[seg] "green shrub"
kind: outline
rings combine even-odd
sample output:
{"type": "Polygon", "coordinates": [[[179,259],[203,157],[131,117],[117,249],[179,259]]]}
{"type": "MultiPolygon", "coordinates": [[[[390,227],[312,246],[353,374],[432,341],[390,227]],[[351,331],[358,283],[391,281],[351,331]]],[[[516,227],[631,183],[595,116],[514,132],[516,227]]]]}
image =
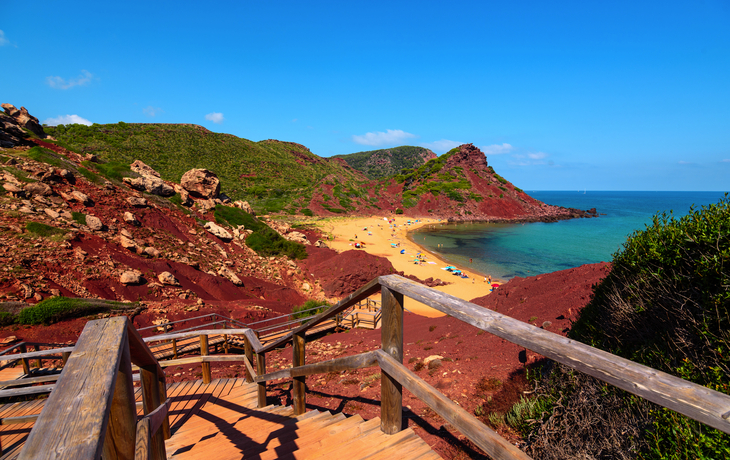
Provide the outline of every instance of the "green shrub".
{"type": "Polygon", "coordinates": [[[55,167],[64,168],[68,167],[68,162],[61,158],[59,155],[52,151],[38,146],[28,149],[27,153],[28,157],[29,157],[36,161],[48,164],[55,167]]]}
{"type": "Polygon", "coordinates": [[[63,229],[57,228],[43,223],[33,222],[28,222],[26,225],[26,230],[39,236],[44,237],[52,237],[58,235],[65,235],[68,231],[63,229]]]}
{"type": "Polygon", "coordinates": [[[136,308],[139,305],[135,303],[125,303],[107,300],[58,297],[53,297],[42,301],[35,305],[22,309],[17,316],[17,323],[29,325],[50,324],[66,319],[114,310],[124,310],[136,308]]]}
{"type": "Polygon", "coordinates": [[[399,208],[397,208],[395,212],[395,214],[400,215],[404,213],[403,209],[399,208]]]}
{"type": "Polygon", "coordinates": [[[4,311],[0,311],[0,327],[7,326],[15,323],[16,321],[16,317],[17,316],[12,313],[4,311]]]}
{"type": "Polygon", "coordinates": [[[132,171],[128,165],[124,163],[116,161],[112,161],[105,163],[93,163],[86,161],[82,162],[82,164],[89,169],[94,169],[106,178],[118,181],[122,181],[123,177],[135,177],[139,175],[132,171]]]}
{"type": "Polygon", "coordinates": [[[73,210],[72,215],[73,220],[81,225],[86,225],[86,214],[79,212],[74,211],[73,210]]]}
{"type": "MultiPolygon", "coordinates": [[[[657,214],[645,230],[633,233],[613,258],[611,271],[595,289],[593,297],[571,329],[569,337],[617,355],[724,393],[730,393],[730,300],[730,231],[730,201],[727,194],[718,204],[691,210],[686,216],[677,219],[670,213],[657,214]]],[[[560,392],[565,396],[562,403],[570,420],[580,420],[579,412],[591,414],[591,430],[604,436],[636,442],[643,458],[730,458],[730,436],[667,409],[658,408],[591,378],[586,377],[579,381],[569,376],[571,372],[558,367],[548,379],[568,383],[558,387],[547,386],[555,393],[560,392]],[[586,396],[590,389],[596,396],[586,396]]],[[[552,422],[545,421],[538,434],[553,448],[568,433],[554,428],[562,423],[559,416],[552,422]]],[[[585,453],[563,452],[562,456],[583,457],[585,453]]],[[[600,439],[591,444],[582,442],[597,448],[600,439]]]]}
{"type": "Polygon", "coordinates": [[[311,217],[315,215],[314,214],[312,210],[308,208],[301,208],[299,212],[303,215],[311,217]]]}
{"type": "MultiPolygon", "coordinates": [[[[293,307],[292,312],[293,313],[292,318],[295,319],[309,318],[309,317],[317,315],[327,310],[330,306],[326,301],[318,300],[308,300],[302,305],[293,307]],[[302,311],[305,310],[309,310],[311,309],[315,309],[310,311],[302,311]]],[[[306,321],[302,321],[303,325],[306,321]]]]}
{"type": "MultiPolygon", "coordinates": [[[[79,167],[78,172],[83,176],[90,182],[99,184],[104,182],[101,176],[83,167],[79,167]]],[[[87,162],[83,162],[82,164],[85,163],[89,163],[87,162]]]]}

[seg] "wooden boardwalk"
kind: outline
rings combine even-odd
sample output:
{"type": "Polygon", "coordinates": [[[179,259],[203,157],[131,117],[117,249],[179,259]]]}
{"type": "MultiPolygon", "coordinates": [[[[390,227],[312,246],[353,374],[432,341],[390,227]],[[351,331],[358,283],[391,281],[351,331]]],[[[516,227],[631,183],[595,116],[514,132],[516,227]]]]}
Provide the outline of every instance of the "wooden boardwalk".
{"type": "MultiPolygon", "coordinates": [[[[441,458],[409,428],[389,437],[381,431],[379,417],[365,422],[359,415],[350,417],[314,410],[294,418],[292,407],[272,406],[257,410],[257,385],[245,383],[244,379],[217,379],[206,385],[199,381],[186,381],[168,385],[167,395],[171,402],[169,417],[172,436],[166,443],[167,458],[182,459],[210,459],[212,454],[217,460],[249,458],[266,459],[286,458],[311,459],[333,455],[339,458],[358,459],[370,458],[435,459],[441,458]]],[[[0,425],[3,450],[1,459],[11,459],[17,456],[33,424],[0,425]]],[[[0,417],[15,417],[41,413],[45,399],[0,406],[0,417]]],[[[135,395],[138,403],[142,402],[139,387],[135,395]]],[[[143,415],[138,404],[138,415],[143,415]]]]}

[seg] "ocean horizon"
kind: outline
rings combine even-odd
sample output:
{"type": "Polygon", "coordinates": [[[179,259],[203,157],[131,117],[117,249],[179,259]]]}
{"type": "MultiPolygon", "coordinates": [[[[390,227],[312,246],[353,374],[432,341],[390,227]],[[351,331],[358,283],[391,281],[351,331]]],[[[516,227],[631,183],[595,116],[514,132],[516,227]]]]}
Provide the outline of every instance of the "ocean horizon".
{"type": "Polygon", "coordinates": [[[585,210],[596,208],[600,217],[572,219],[548,223],[438,223],[425,226],[409,234],[411,240],[447,262],[497,279],[506,280],[516,277],[527,277],[572,268],[586,264],[611,261],[614,253],[621,249],[629,236],[637,230],[643,230],[657,213],[671,212],[674,217],[686,216],[692,206],[696,208],[719,202],[726,192],[644,191],[525,191],[532,197],[548,204],[585,210]]]}

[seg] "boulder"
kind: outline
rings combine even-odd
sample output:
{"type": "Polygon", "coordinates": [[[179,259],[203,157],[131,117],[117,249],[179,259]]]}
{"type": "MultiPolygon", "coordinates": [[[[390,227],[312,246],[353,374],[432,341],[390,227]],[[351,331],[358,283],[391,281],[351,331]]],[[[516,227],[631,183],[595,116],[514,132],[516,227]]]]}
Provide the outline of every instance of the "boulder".
{"type": "Polygon", "coordinates": [[[151,167],[146,164],[140,160],[135,160],[130,166],[131,170],[143,176],[148,176],[161,177],[159,173],[151,167]]]}
{"type": "Polygon", "coordinates": [[[25,195],[25,191],[21,188],[14,184],[9,182],[3,184],[3,188],[14,196],[18,197],[23,196],[25,195]]]}
{"type": "Polygon", "coordinates": [[[189,195],[188,191],[178,184],[173,184],[174,189],[180,196],[181,200],[181,204],[185,206],[192,206],[193,202],[189,195]]]}
{"type": "Polygon", "coordinates": [[[131,239],[125,236],[121,235],[118,237],[119,243],[122,247],[131,251],[136,252],[138,247],[138,245],[131,239]]]}
{"type": "Polygon", "coordinates": [[[97,217],[92,215],[87,215],[86,218],[86,225],[93,231],[99,231],[103,230],[104,226],[104,225],[101,220],[97,217]]]}
{"type": "Polygon", "coordinates": [[[288,240],[307,245],[311,244],[305,234],[301,233],[302,232],[293,231],[283,236],[288,240]]]}
{"type": "Polygon", "coordinates": [[[93,202],[87,195],[79,191],[75,190],[71,193],[71,198],[76,201],[83,204],[85,206],[90,206],[94,203],[93,202]]]}
{"type": "Polygon", "coordinates": [[[243,283],[237,275],[233,271],[222,265],[218,271],[218,275],[222,276],[230,280],[234,284],[238,286],[243,286],[243,283]]]}
{"type": "Polygon", "coordinates": [[[160,251],[153,247],[145,247],[144,249],[144,253],[151,257],[157,257],[160,255],[160,251]]]}
{"type": "Polygon", "coordinates": [[[236,207],[240,209],[253,216],[255,216],[255,212],[247,201],[242,201],[238,200],[233,203],[234,207],[236,207]]]}
{"type": "Polygon", "coordinates": [[[215,173],[206,169],[193,169],[186,172],[181,178],[180,185],[194,197],[209,199],[217,197],[220,192],[220,182],[215,173]]]}
{"type": "Polygon", "coordinates": [[[127,285],[136,285],[142,283],[142,277],[140,273],[136,271],[125,271],[120,277],[120,283],[127,285]]]}
{"type": "Polygon", "coordinates": [[[124,212],[123,216],[123,220],[127,223],[135,226],[139,226],[140,222],[136,219],[135,215],[130,212],[124,212]]]}
{"type": "Polygon", "coordinates": [[[168,197],[175,194],[173,187],[169,185],[163,180],[158,177],[152,176],[141,176],[143,177],[131,178],[127,177],[123,178],[123,182],[127,184],[135,190],[146,191],[152,194],[168,197]]]}
{"type": "Polygon", "coordinates": [[[319,248],[328,248],[328,245],[324,242],[322,240],[318,240],[315,242],[315,246],[319,248]]]}
{"type": "Polygon", "coordinates": [[[131,205],[137,207],[146,207],[147,205],[147,201],[145,198],[141,197],[137,197],[131,196],[133,197],[129,197],[125,200],[131,205]]]}
{"type": "Polygon", "coordinates": [[[203,226],[206,230],[215,236],[225,241],[230,241],[234,238],[230,233],[223,228],[212,222],[208,222],[203,226]]]}
{"type": "Polygon", "coordinates": [[[45,214],[49,216],[49,217],[53,219],[57,219],[60,215],[59,213],[49,208],[45,208],[47,209],[44,209],[45,214]]]}
{"type": "Polygon", "coordinates": [[[27,184],[23,187],[26,192],[31,195],[49,196],[53,194],[53,191],[51,187],[45,183],[41,182],[36,182],[27,184]]]}
{"type": "Polygon", "coordinates": [[[169,272],[166,271],[161,273],[158,276],[158,280],[164,285],[168,285],[179,286],[180,284],[178,280],[169,272]]]}

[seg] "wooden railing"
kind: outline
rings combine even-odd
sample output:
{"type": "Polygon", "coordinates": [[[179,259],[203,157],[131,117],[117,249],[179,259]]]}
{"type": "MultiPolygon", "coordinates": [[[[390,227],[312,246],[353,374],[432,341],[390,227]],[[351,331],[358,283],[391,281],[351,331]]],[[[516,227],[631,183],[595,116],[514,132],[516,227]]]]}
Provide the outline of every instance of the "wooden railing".
{"type": "MultiPolygon", "coordinates": [[[[119,317],[89,322],[84,330],[21,453],[21,458],[100,458],[132,458],[128,453],[136,449],[139,458],[164,458],[164,438],[169,436],[163,371],[144,342],[200,336],[201,355],[163,362],[167,365],[199,362],[204,366],[216,361],[244,361],[247,381],[258,383],[257,406],[266,407],[266,382],[291,377],[294,414],[304,414],[306,405],[306,379],[309,375],[378,366],[381,370],[381,431],[392,435],[402,429],[402,389],[406,388],[494,459],[525,459],[529,457],[408,369],[403,364],[403,301],[406,296],[481,329],[727,433],[730,433],[730,396],[706,388],[577,342],[394,275],[378,278],[289,333],[263,346],[251,328],[227,329],[226,334],[243,335],[245,355],[208,355],[207,337],[212,334],[221,335],[221,329],[198,330],[141,339],[125,317],[119,317]],[[381,349],[306,365],[306,332],[379,291],[382,296],[381,349]],[[266,373],[266,353],[289,343],[293,346],[293,368],[266,373]],[[135,424],[135,409],[132,391],[132,363],[139,366],[145,417],[135,424]]],[[[30,352],[13,358],[27,358],[30,352]]]]}
{"type": "Polygon", "coordinates": [[[258,403],[261,408],[266,405],[266,381],[290,377],[293,381],[293,397],[295,415],[304,413],[306,404],[305,381],[307,375],[379,366],[381,370],[381,431],[392,435],[402,429],[402,388],[406,388],[494,459],[529,459],[529,457],[408,369],[403,364],[403,300],[406,296],[462,321],[660,405],[671,409],[726,433],[730,433],[730,396],[701,386],[561,336],[395,275],[379,277],[289,334],[263,346],[251,331],[246,331],[246,365],[248,377],[259,384],[258,403]],[[381,349],[365,353],[312,364],[305,364],[305,335],[307,330],[336,315],[379,290],[382,296],[382,310],[381,349]],[[266,353],[289,342],[293,345],[293,368],[266,373],[266,353]],[[252,365],[256,354],[256,371],[252,365]]]}
{"type": "MultiPolygon", "coordinates": [[[[71,353],[61,375],[58,379],[20,453],[18,459],[89,459],[108,458],[165,459],[164,440],[170,436],[164,373],[147,346],[127,318],[122,316],[88,322],[71,353]],[[137,421],[132,372],[132,364],[139,366],[144,417],[137,421]]],[[[55,350],[48,350],[40,353],[51,353],[55,350]]]]}

